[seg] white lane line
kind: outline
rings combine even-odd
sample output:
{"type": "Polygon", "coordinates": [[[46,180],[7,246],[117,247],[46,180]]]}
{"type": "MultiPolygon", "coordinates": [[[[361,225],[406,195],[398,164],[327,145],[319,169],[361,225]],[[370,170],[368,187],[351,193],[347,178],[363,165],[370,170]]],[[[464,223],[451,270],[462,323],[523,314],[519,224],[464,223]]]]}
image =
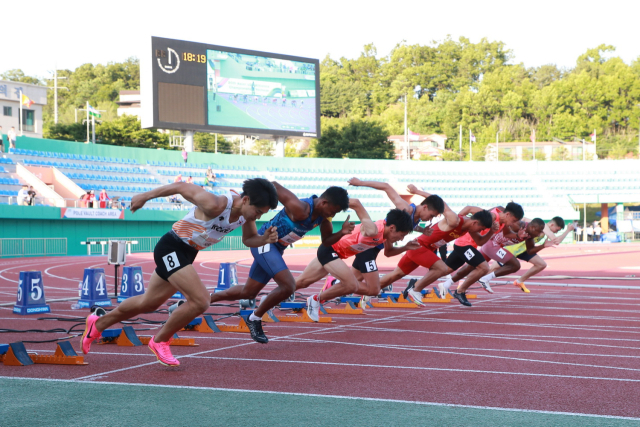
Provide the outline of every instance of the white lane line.
{"type": "Polygon", "coordinates": [[[359,367],[382,369],[394,369],[424,371],[442,371],[455,374],[461,372],[489,374],[542,377],[580,379],[631,382],[640,382],[640,379],[631,378],[597,377],[557,374],[530,373],[520,372],[497,371],[470,369],[424,367],[389,365],[363,364],[355,364],[339,362],[304,361],[294,360],[251,358],[229,357],[205,356],[193,356],[193,358],[200,359],[213,359],[242,361],[276,363],[307,364],[332,366],[359,367]]]}
{"type": "Polygon", "coordinates": [[[573,412],[560,412],[526,409],[468,405],[452,404],[446,403],[402,400],[335,395],[329,395],[305,393],[284,392],[267,390],[252,390],[223,388],[188,386],[183,386],[121,382],[97,381],[88,382],[65,379],[54,379],[0,376],[0,379],[13,380],[22,380],[55,382],[110,385],[121,385],[133,387],[184,389],[212,391],[236,392],[241,393],[257,393],[306,397],[336,399],[392,403],[401,403],[441,407],[454,407],[475,409],[494,410],[509,412],[534,413],[541,414],[601,418],[606,419],[633,420],[640,420],[640,418],[608,415],[579,413],[573,412]]]}

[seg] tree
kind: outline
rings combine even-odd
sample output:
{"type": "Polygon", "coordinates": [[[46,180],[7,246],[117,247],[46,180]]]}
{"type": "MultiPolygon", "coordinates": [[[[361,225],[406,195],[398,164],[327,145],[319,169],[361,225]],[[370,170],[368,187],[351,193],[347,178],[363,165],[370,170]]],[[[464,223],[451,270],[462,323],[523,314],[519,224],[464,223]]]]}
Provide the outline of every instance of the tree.
{"type": "Polygon", "coordinates": [[[353,120],[342,126],[331,125],[322,132],[322,136],[319,140],[317,147],[318,156],[329,158],[346,158],[379,159],[388,159],[394,157],[394,149],[393,145],[387,141],[388,134],[380,124],[375,122],[363,120],[353,120]]]}
{"type": "Polygon", "coordinates": [[[169,149],[169,139],[167,135],[148,129],[142,129],[140,122],[135,116],[125,115],[111,121],[106,121],[96,126],[96,136],[99,142],[104,144],[113,145],[128,146],[144,148],[162,148],[169,149]]]}
{"type": "Polygon", "coordinates": [[[44,138],[61,140],[76,141],[87,141],[87,126],[81,123],[61,124],[63,123],[55,124],[51,123],[45,126],[43,134],[44,138]]]}
{"type": "Polygon", "coordinates": [[[0,80],[6,80],[25,83],[38,85],[42,85],[43,83],[41,80],[35,77],[28,76],[20,69],[12,69],[0,74],[0,80]]]}
{"type": "MultiPolygon", "coordinates": [[[[215,134],[196,132],[194,135],[194,147],[196,151],[214,153],[216,152],[216,138],[215,134]]],[[[223,135],[217,135],[217,153],[232,153],[231,143],[225,139],[223,135]]]]}
{"type": "Polygon", "coordinates": [[[254,141],[253,145],[249,153],[250,155],[267,156],[273,156],[275,149],[274,142],[271,140],[263,140],[259,139],[254,141]]]}

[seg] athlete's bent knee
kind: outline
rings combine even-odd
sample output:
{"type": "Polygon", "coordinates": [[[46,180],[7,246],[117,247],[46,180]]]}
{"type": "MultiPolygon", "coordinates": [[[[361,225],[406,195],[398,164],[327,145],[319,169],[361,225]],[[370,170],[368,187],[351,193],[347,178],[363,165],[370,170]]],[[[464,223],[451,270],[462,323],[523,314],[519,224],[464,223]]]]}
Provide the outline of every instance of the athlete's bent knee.
{"type": "Polygon", "coordinates": [[[485,262],[476,267],[476,270],[483,275],[485,275],[489,273],[489,267],[488,263],[485,262]]]}

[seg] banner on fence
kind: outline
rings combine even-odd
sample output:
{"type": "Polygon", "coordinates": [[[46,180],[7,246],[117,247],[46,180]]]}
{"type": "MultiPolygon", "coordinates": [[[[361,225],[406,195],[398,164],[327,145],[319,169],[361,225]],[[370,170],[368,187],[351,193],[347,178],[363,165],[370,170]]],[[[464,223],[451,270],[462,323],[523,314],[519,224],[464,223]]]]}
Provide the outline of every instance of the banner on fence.
{"type": "Polygon", "coordinates": [[[77,208],[61,208],[61,219],[96,219],[100,220],[109,219],[124,219],[124,210],[108,209],[77,208]]]}

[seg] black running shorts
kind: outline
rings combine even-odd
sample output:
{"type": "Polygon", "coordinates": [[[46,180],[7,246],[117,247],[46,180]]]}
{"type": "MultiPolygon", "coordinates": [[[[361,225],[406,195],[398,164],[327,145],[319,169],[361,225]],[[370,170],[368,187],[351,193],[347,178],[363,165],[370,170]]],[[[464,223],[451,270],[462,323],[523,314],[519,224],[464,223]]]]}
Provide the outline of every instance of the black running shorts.
{"type": "Polygon", "coordinates": [[[366,250],[356,255],[352,265],[352,267],[356,269],[362,273],[369,273],[378,271],[376,260],[379,253],[381,249],[377,247],[366,250]]]}
{"type": "Polygon", "coordinates": [[[466,246],[462,246],[454,245],[454,250],[447,258],[445,264],[454,271],[458,269],[466,263],[474,267],[476,267],[485,262],[485,258],[478,250],[478,249],[470,245],[466,246]]]}
{"type": "Polygon", "coordinates": [[[158,276],[167,281],[172,274],[188,265],[193,263],[199,251],[185,243],[171,230],[159,240],[154,249],[154,258],[156,265],[156,272],[158,276]]]}
{"type": "Polygon", "coordinates": [[[331,246],[326,246],[321,244],[317,251],[317,257],[319,261],[323,266],[332,261],[340,258],[339,256],[331,246]]]}

